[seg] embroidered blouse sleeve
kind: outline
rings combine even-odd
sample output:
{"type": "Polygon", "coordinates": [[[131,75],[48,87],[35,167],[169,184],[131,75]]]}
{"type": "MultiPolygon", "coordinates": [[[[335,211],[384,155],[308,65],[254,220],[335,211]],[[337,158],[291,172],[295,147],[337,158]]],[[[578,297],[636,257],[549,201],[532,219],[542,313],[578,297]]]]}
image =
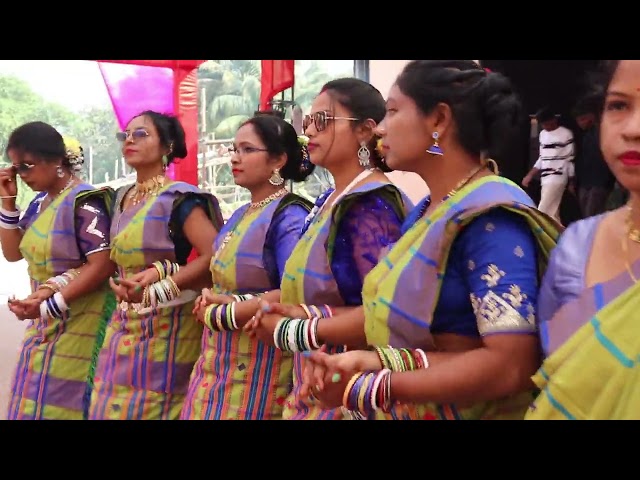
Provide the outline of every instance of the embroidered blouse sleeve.
{"type": "Polygon", "coordinates": [[[343,298],[360,300],[363,279],[373,268],[389,249],[400,237],[403,218],[399,217],[395,209],[387,198],[373,193],[361,195],[345,213],[338,227],[335,240],[331,265],[343,298]]]}
{"type": "Polygon", "coordinates": [[[75,217],[75,225],[79,249],[85,257],[90,255],[110,248],[110,217],[103,198],[96,196],[90,196],[83,200],[76,206],[75,217]]]}
{"type": "Polygon", "coordinates": [[[266,237],[264,252],[264,263],[272,285],[277,288],[280,284],[285,265],[300,237],[301,231],[309,212],[302,206],[294,203],[287,206],[278,212],[273,218],[266,237]]]}
{"type": "Polygon", "coordinates": [[[501,209],[497,209],[477,218],[466,227],[462,246],[463,258],[466,264],[466,282],[468,286],[472,305],[476,318],[478,331],[482,336],[499,333],[533,333],[537,331],[535,309],[538,293],[538,266],[536,241],[525,219],[514,213],[501,209]]]}

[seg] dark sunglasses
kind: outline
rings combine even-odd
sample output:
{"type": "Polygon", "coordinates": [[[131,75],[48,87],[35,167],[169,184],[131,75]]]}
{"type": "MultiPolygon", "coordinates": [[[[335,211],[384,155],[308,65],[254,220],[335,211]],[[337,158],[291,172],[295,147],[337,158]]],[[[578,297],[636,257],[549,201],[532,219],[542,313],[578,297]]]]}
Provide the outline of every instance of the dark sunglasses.
{"type": "Polygon", "coordinates": [[[134,141],[148,137],[150,134],[145,130],[140,128],[132,131],[124,131],[116,133],[116,139],[120,142],[124,143],[128,139],[129,135],[134,141]]]}
{"type": "Polygon", "coordinates": [[[34,168],[37,165],[33,164],[21,163],[23,162],[17,164],[13,164],[10,166],[16,173],[23,174],[34,168]]]}
{"type": "Polygon", "coordinates": [[[324,131],[330,120],[339,120],[358,121],[361,119],[349,117],[332,116],[329,112],[325,111],[319,111],[309,115],[305,115],[303,122],[303,130],[307,131],[307,128],[313,124],[318,132],[324,131]]]}

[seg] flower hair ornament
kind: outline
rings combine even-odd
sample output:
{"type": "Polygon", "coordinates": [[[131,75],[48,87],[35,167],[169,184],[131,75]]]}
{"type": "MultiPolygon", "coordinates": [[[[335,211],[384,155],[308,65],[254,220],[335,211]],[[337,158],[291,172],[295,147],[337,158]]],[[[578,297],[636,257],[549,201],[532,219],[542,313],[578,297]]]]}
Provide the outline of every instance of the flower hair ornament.
{"type": "Polygon", "coordinates": [[[79,141],[73,138],[69,137],[63,137],[65,148],[66,153],[66,157],[69,162],[73,174],[77,174],[82,170],[82,166],[84,162],[84,154],[83,149],[79,141]]]}
{"type": "Polygon", "coordinates": [[[308,148],[309,138],[304,135],[300,135],[296,138],[298,138],[298,142],[301,148],[302,154],[302,162],[300,168],[300,172],[303,173],[307,172],[311,167],[311,163],[308,148]]]}

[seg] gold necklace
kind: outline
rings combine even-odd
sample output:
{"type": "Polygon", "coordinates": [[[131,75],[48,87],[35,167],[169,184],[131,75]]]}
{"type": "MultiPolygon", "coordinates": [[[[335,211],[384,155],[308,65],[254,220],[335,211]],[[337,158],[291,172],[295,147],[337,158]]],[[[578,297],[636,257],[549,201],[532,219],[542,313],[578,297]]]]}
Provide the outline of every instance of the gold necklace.
{"type": "MultiPolygon", "coordinates": [[[[474,176],[487,166],[485,162],[479,166],[475,168],[454,187],[446,196],[441,199],[440,203],[443,203],[454,195],[472,180],[474,176]]],[[[421,212],[419,218],[422,218],[426,213],[431,202],[426,202],[423,207],[421,212]]]]}
{"type": "Polygon", "coordinates": [[[237,228],[249,211],[259,209],[264,207],[272,202],[288,193],[288,189],[282,188],[282,189],[270,195],[261,201],[252,203],[249,206],[238,220],[234,226],[225,236],[223,240],[213,256],[211,261],[212,266],[216,262],[222,252],[233,236],[237,232],[237,228]]]}
{"type": "Polygon", "coordinates": [[[633,208],[628,204],[628,212],[625,220],[626,232],[622,239],[622,248],[626,269],[629,275],[636,284],[638,281],[633,272],[629,260],[629,254],[628,243],[630,239],[632,242],[640,244],[640,229],[634,228],[632,218],[633,208]]]}
{"type": "Polygon", "coordinates": [[[270,195],[264,199],[258,202],[251,203],[249,209],[254,209],[263,207],[270,203],[274,200],[288,193],[287,189],[283,188],[270,195]]]}
{"type": "Polygon", "coordinates": [[[128,196],[132,205],[136,205],[151,196],[157,196],[159,192],[164,186],[167,180],[166,175],[162,174],[151,178],[142,182],[136,182],[128,196]]]}

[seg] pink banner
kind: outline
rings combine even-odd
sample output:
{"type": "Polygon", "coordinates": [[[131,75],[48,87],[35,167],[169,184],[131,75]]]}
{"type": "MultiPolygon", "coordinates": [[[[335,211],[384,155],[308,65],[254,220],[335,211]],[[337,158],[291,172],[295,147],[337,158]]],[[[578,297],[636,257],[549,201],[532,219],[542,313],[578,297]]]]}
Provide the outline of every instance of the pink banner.
{"type": "MultiPolygon", "coordinates": [[[[129,121],[144,110],[152,110],[162,113],[175,114],[174,103],[174,74],[173,69],[148,66],[102,62],[98,61],[99,67],[109,94],[120,128],[124,129],[129,121]]],[[[170,178],[175,178],[173,164],[167,171],[170,178]]]]}

